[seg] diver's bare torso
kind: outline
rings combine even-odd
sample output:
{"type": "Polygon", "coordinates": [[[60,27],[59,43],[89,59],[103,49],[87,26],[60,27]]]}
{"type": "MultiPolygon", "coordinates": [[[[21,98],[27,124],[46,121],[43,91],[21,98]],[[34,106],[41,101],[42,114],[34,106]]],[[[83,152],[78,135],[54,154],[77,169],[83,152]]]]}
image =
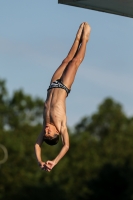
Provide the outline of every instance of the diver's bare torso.
{"type": "Polygon", "coordinates": [[[65,90],[60,88],[54,88],[49,90],[48,89],[47,97],[44,106],[44,111],[43,116],[45,124],[53,124],[55,126],[59,133],[60,133],[61,127],[66,120],[66,100],[67,94],[65,90]]]}

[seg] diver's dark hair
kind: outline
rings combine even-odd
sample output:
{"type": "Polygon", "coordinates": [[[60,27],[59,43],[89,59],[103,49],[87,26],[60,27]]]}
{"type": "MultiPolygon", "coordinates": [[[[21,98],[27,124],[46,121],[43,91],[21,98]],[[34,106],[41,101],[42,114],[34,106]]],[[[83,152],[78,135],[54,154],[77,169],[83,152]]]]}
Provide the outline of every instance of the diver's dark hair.
{"type": "Polygon", "coordinates": [[[44,138],[43,141],[44,141],[49,145],[56,145],[58,143],[59,139],[59,135],[57,134],[53,134],[55,135],[51,138],[44,138]]]}

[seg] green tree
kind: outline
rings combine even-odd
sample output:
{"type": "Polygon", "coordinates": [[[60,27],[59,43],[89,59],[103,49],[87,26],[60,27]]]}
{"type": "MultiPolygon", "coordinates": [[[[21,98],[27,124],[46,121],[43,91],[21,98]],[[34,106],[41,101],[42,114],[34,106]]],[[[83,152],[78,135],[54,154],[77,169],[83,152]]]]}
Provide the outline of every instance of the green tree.
{"type": "MultiPolygon", "coordinates": [[[[40,98],[34,98],[26,94],[21,90],[15,91],[11,97],[9,97],[4,80],[0,80],[0,143],[4,144],[8,150],[9,156],[8,161],[0,166],[0,200],[21,199],[25,200],[32,199],[34,200],[47,198],[50,200],[56,199],[61,200],[73,199],[74,200],[95,200],[102,199],[133,200],[133,117],[129,117],[124,113],[121,105],[112,99],[110,98],[105,99],[99,106],[97,111],[91,116],[87,116],[80,120],[80,122],[75,125],[75,130],[72,134],[69,128],[70,140],[70,149],[67,154],[49,174],[44,171],[41,171],[37,165],[34,153],[34,145],[36,138],[42,127],[43,100],[40,98]]],[[[52,159],[57,155],[62,145],[60,140],[60,144],[53,147],[51,147],[45,144],[42,145],[42,150],[43,160],[52,159]]]]}
{"type": "Polygon", "coordinates": [[[105,137],[109,134],[116,134],[114,133],[122,129],[123,129],[125,122],[126,124],[128,119],[122,109],[122,106],[118,103],[114,101],[110,98],[108,98],[104,100],[104,101],[98,108],[98,112],[94,114],[90,117],[84,117],[81,121],[81,122],[76,125],[75,128],[77,132],[88,131],[94,136],[95,136],[100,139],[106,138],[105,137]]]}
{"type": "Polygon", "coordinates": [[[0,80],[0,130],[4,130],[3,129],[5,125],[7,120],[7,116],[8,108],[7,109],[8,105],[8,94],[7,90],[5,86],[5,80],[0,80]]]}

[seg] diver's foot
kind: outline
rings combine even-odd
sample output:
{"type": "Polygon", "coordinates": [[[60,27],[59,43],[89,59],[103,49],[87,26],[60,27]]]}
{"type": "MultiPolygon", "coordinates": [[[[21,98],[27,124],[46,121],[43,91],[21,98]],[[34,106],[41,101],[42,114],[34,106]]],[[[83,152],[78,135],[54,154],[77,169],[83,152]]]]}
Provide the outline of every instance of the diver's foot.
{"type": "Polygon", "coordinates": [[[91,30],[91,29],[90,25],[86,22],[84,24],[82,37],[82,41],[85,40],[88,42],[91,30]]]}
{"type": "Polygon", "coordinates": [[[84,26],[84,21],[80,26],[77,32],[76,36],[76,40],[80,41],[82,34],[84,26]]]}

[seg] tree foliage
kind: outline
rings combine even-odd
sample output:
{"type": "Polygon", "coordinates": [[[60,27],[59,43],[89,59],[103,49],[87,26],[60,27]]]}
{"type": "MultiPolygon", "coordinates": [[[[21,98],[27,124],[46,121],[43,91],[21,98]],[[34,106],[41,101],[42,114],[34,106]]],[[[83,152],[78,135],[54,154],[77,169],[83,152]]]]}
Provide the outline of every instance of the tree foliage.
{"type": "MultiPolygon", "coordinates": [[[[50,173],[42,172],[37,165],[34,153],[34,144],[41,129],[43,105],[44,101],[40,98],[34,98],[26,94],[21,90],[15,91],[11,97],[9,97],[5,81],[0,79],[0,143],[4,145],[7,148],[9,156],[7,162],[0,166],[0,200],[16,200],[43,199],[47,198],[51,200],[56,199],[66,200],[71,199],[76,200],[80,199],[85,200],[106,200],[110,200],[114,199],[121,200],[133,200],[133,117],[128,117],[123,111],[122,106],[111,98],[105,99],[99,106],[96,112],[91,116],[87,116],[80,120],[80,122],[75,125],[74,133],[71,133],[71,129],[69,129],[70,139],[70,149],[67,154],[50,173]]],[[[43,146],[42,153],[44,161],[48,159],[53,159],[61,149],[61,141],[58,145],[51,147],[45,144],[43,146]]],[[[2,155],[0,151],[0,160],[2,155]]]]}

